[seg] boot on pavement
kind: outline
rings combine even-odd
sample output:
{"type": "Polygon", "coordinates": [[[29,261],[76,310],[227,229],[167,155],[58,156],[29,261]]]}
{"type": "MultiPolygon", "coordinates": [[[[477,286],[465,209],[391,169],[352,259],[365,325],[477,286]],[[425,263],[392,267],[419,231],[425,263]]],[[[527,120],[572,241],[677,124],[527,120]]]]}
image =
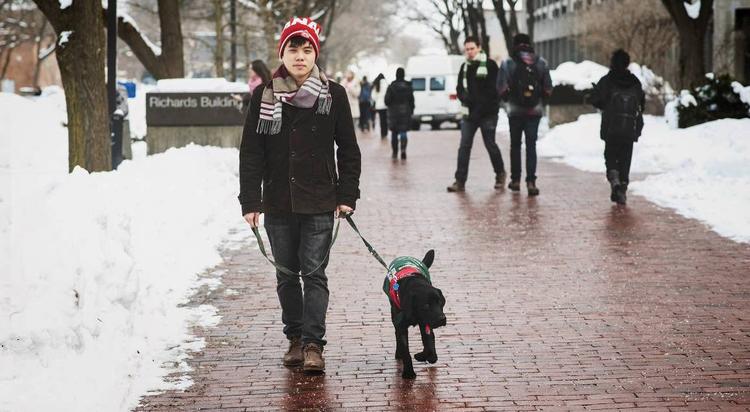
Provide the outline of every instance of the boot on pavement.
{"type": "Polygon", "coordinates": [[[623,183],[621,183],[617,189],[615,195],[616,193],[616,200],[615,200],[618,205],[626,205],[627,201],[627,195],[626,197],[627,188],[627,184],[623,183]]]}
{"type": "Polygon", "coordinates": [[[518,180],[513,180],[509,183],[508,188],[511,190],[515,192],[520,191],[520,181],[518,180]]]}
{"type": "Polygon", "coordinates": [[[322,355],[323,348],[319,345],[314,343],[309,343],[304,346],[303,352],[304,356],[303,372],[323,372],[325,369],[325,363],[324,359],[322,355]]]}
{"type": "Polygon", "coordinates": [[[614,169],[607,170],[607,178],[611,186],[611,192],[610,199],[613,203],[618,201],[618,193],[621,183],[619,178],[619,174],[618,170],[614,169]]]}
{"type": "Polygon", "coordinates": [[[400,144],[401,152],[401,159],[404,160],[407,158],[406,152],[407,142],[406,140],[401,140],[400,144]]]}
{"type": "Polygon", "coordinates": [[[465,190],[465,183],[463,182],[457,181],[453,181],[455,182],[451,185],[447,187],[447,191],[452,193],[459,192],[464,192],[465,190]]]}
{"type": "Polygon", "coordinates": [[[496,175],[496,179],[494,187],[496,189],[504,189],[505,185],[506,176],[505,172],[500,174],[496,175]]]}
{"type": "Polygon", "coordinates": [[[528,183],[527,181],[527,186],[528,196],[535,196],[539,195],[540,191],[539,190],[536,186],[535,182],[531,181],[529,181],[528,183]]]}
{"type": "Polygon", "coordinates": [[[294,337],[289,340],[289,346],[288,351],[284,354],[283,361],[284,366],[296,366],[302,364],[304,360],[302,348],[302,342],[300,337],[294,337]]]}

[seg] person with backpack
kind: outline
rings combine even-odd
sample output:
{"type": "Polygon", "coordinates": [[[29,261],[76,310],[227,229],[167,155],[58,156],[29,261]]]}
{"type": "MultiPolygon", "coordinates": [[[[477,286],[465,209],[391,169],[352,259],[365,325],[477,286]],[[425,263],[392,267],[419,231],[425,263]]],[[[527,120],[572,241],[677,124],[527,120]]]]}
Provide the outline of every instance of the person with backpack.
{"type": "Polygon", "coordinates": [[[367,80],[367,76],[364,76],[360,84],[360,93],[358,98],[359,104],[359,111],[360,115],[359,120],[359,127],[360,131],[369,131],[370,127],[371,108],[372,86],[367,80]]]}
{"type": "Polygon", "coordinates": [[[621,205],[625,205],[633,147],[634,142],[637,142],[643,128],[643,111],[645,104],[645,94],[638,78],[629,71],[630,57],[626,51],[619,49],[612,53],[610,65],[610,71],[595,84],[591,96],[591,102],[594,106],[602,111],[600,138],[605,141],[605,147],[604,154],[607,178],[611,187],[610,200],[621,205]]]}
{"type": "Polygon", "coordinates": [[[446,188],[448,192],[465,192],[465,183],[467,179],[470,156],[474,138],[477,129],[481,129],[481,134],[495,173],[495,189],[503,189],[506,176],[505,169],[500,150],[496,142],[495,134],[500,104],[500,96],[495,86],[498,74],[497,64],[482,51],[479,39],[474,36],[467,36],[464,42],[464,50],[467,60],[461,67],[459,71],[456,90],[458,98],[461,102],[465,113],[461,123],[461,138],[458,151],[458,157],[454,183],[446,188]]]}
{"type": "Polygon", "coordinates": [[[410,82],[405,80],[405,68],[399,67],[396,72],[396,80],[389,85],[385,94],[384,100],[388,113],[388,124],[392,133],[391,146],[392,144],[392,159],[397,159],[400,138],[401,159],[406,160],[406,149],[408,141],[407,132],[409,129],[413,112],[415,107],[413,90],[410,82]]]}
{"type": "Polygon", "coordinates": [[[529,197],[539,195],[539,190],[536,184],[536,170],[537,164],[536,143],[540,120],[544,113],[543,100],[551,95],[552,85],[549,69],[545,60],[536,54],[527,34],[520,33],[513,37],[513,50],[510,58],[505,60],[501,65],[497,85],[498,90],[502,97],[508,100],[507,112],[509,117],[511,162],[511,181],[508,188],[516,192],[520,190],[521,167],[521,153],[522,135],[525,135],[526,153],[526,183],[529,197]]]}

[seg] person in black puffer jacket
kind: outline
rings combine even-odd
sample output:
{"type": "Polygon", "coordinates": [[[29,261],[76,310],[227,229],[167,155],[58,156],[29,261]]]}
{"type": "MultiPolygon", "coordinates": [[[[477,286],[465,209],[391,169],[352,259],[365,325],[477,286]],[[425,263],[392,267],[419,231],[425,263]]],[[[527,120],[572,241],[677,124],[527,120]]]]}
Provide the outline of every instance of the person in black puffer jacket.
{"type": "Polygon", "coordinates": [[[641,134],[643,126],[643,111],[645,104],[645,96],[640,81],[628,69],[630,62],[630,56],[623,49],[618,49],[612,54],[610,72],[601,78],[599,82],[595,84],[590,98],[593,105],[602,111],[602,117],[600,133],[601,139],[605,141],[605,149],[604,154],[608,180],[611,186],[611,201],[622,205],[626,204],[626,195],[633,149],[633,145],[641,134]]]}
{"type": "Polygon", "coordinates": [[[407,135],[415,105],[413,90],[410,82],[405,80],[405,73],[403,68],[398,68],[396,72],[396,80],[388,86],[385,96],[385,102],[388,112],[388,122],[392,135],[392,158],[397,159],[400,137],[401,158],[406,160],[406,150],[408,139],[407,135]]]}

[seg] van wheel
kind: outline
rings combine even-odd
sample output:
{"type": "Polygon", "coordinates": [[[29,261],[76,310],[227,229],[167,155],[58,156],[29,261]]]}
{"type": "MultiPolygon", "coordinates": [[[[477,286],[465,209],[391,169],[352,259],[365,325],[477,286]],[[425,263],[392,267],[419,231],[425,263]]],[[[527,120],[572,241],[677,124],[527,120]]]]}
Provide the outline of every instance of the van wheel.
{"type": "Polygon", "coordinates": [[[441,122],[434,121],[432,122],[431,123],[431,129],[434,130],[440,130],[441,124],[441,122]]]}

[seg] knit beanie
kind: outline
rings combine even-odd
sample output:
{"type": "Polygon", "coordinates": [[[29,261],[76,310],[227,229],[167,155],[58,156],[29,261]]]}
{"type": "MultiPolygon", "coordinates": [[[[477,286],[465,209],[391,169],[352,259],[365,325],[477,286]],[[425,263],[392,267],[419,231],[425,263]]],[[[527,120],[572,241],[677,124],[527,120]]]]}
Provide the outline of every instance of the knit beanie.
{"type": "Polygon", "coordinates": [[[518,46],[522,44],[531,45],[531,41],[529,36],[528,35],[523,33],[518,33],[520,34],[516,34],[513,38],[513,44],[514,46],[518,46]]]}
{"type": "Polygon", "coordinates": [[[316,60],[320,53],[320,42],[319,37],[321,30],[321,26],[310,18],[308,17],[294,17],[287,22],[283,29],[280,37],[278,53],[280,60],[282,57],[284,48],[287,42],[294,37],[301,37],[309,41],[312,45],[316,54],[316,60]]]}

